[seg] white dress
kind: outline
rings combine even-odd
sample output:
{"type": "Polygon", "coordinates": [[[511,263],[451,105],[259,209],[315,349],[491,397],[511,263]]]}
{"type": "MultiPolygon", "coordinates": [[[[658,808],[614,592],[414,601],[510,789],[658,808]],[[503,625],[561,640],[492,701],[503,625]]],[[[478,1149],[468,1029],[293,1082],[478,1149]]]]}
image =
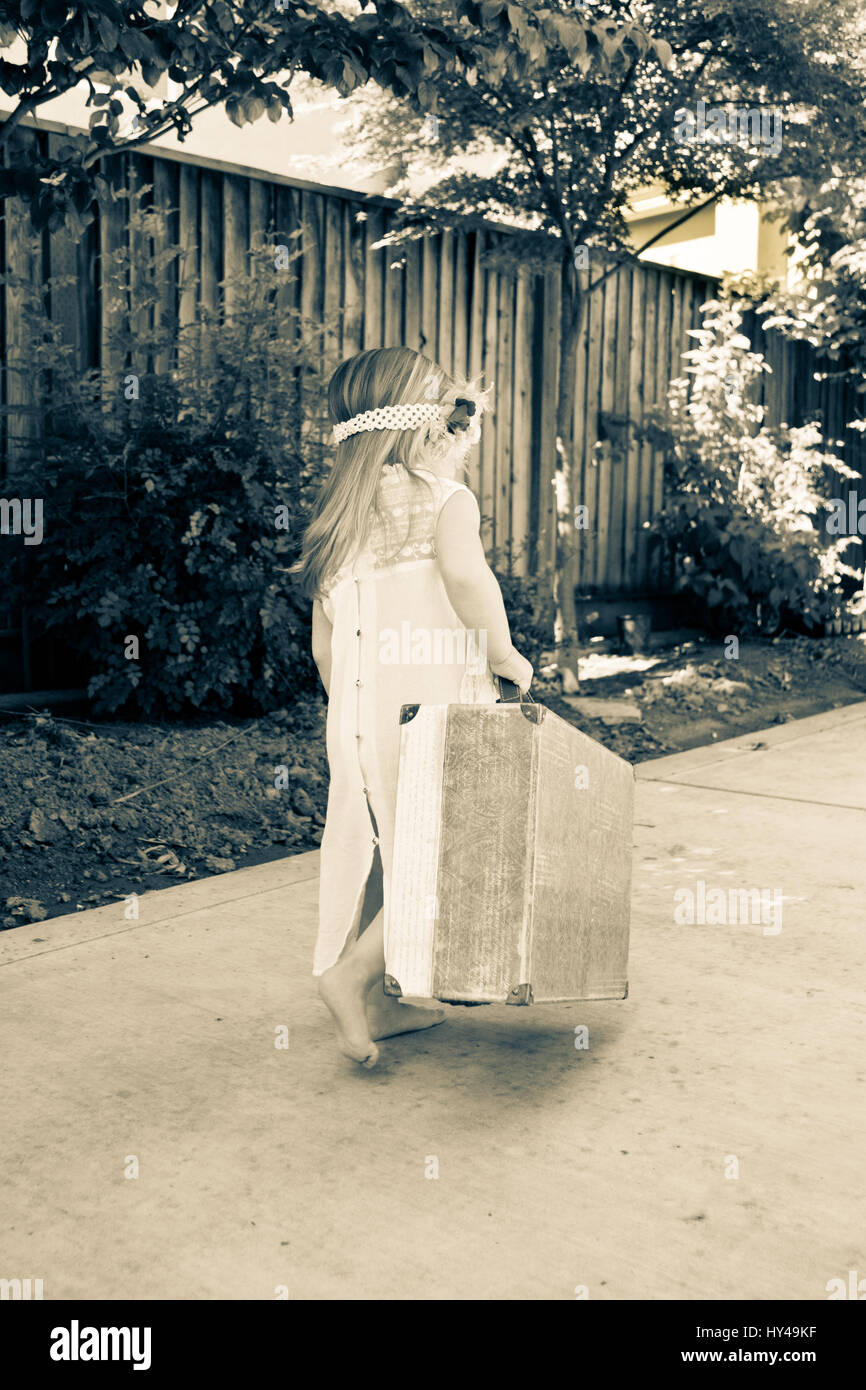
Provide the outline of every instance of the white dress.
{"type": "Polygon", "coordinates": [[[465,485],[424,470],[433,488],[433,497],[399,465],[385,464],[379,494],[393,527],[390,532],[377,521],[367,545],[332,578],[322,603],[332,627],[332,663],[326,738],[330,775],[326,820],[320,851],[319,927],[312,974],[319,975],[336,962],[347,943],[357,937],[366,885],[377,842],[382,863],[385,928],[387,933],[400,737],[400,709],[403,704],[490,703],[498,694],[486,657],[484,639],[473,641],[449,602],[435,554],[435,528],[438,514],[448,497],[465,485]],[[405,535],[411,506],[415,510],[410,533],[395,556],[395,546],[405,535]]]}

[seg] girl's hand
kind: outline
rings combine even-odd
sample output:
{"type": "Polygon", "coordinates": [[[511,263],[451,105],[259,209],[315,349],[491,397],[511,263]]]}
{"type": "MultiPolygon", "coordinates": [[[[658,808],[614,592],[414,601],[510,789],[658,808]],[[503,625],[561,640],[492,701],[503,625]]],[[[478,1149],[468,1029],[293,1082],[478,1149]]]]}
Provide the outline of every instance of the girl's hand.
{"type": "Polygon", "coordinates": [[[517,684],[522,694],[529,690],[533,677],[533,668],[530,662],[516,651],[512,645],[511,652],[501,661],[490,664],[490,668],[494,675],[500,676],[517,684]]]}

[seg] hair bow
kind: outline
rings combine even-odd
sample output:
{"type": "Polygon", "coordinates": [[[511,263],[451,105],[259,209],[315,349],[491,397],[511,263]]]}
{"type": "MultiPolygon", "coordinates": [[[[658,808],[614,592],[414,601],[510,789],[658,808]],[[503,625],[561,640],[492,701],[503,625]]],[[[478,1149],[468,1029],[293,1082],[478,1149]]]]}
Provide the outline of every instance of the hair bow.
{"type": "Polygon", "coordinates": [[[468,429],[471,419],[476,413],[477,407],[475,401],[466,398],[458,397],[455,404],[455,408],[448,418],[447,423],[447,428],[451,433],[468,429]]]}

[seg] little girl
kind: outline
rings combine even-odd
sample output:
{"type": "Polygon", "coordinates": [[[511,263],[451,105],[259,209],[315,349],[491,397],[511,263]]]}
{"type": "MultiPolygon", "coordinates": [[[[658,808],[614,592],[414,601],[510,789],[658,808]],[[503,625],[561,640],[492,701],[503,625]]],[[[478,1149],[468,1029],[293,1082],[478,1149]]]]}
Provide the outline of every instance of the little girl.
{"type": "Polygon", "coordinates": [[[445,1011],[409,1005],[384,993],[384,929],[388,913],[402,704],[486,703],[497,699],[493,673],[529,689],[533,668],[513,647],[500,588],[486,561],[479,533],[479,508],[473,493],[453,476],[478,438],[485,395],[454,383],[439,366],[406,347],[365,351],[341,363],[329,385],[329,408],[334,423],[335,458],[304,537],[297,573],[313,602],[312,651],[329,699],[326,736],[330,786],[321,850],[319,925],[313,968],[321,996],[333,1015],[342,1052],[369,1068],[377,1062],[376,1040],[441,1023],[445,1011]],[[361,928],[362,908],[377,845],[381,862],[383,905],[365,930],[361,928]]]}

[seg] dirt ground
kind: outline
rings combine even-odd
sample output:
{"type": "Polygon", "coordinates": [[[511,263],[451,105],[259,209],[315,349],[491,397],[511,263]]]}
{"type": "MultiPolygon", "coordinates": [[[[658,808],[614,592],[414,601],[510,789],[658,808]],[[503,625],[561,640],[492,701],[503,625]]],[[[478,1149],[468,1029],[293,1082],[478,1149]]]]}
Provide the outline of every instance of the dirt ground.
{"type": "MultiPolygon", "coordinates": [[[[42,713],[3,715],[0,731],[0,928],[9,928],[117,900],[158,887],[218,873],[315,848],[321,839],[327,796],[324,701],[312,699],[258,720],[162,725],[103,723],[42,713]]],[[[727,659],[719,641],[689,642],[656,650],[647,656],[591,651],[582,662],[580,698],[617,702],[587,715],[560,693],[557,679],[539,674],[532,690],[535,698],[625,758],[636,762],[735,736],[860,700],[866,692],[866,634],[817,641],[788,637],[742,644],[737,659],[727,659]]]]}
{"type": "Polygon", "coordinates": [[[863,699],[866,692],[866,633],[817,640],[790,636],[742,642],[736,659],[726,657],[724,643],[714,638],[660,648],[645,656],[614,653],[590,653],[580,662],[581,697],[609,699],[638,707],[638,722],[627,719],[609,724],[575,710],[559,692],[557,684],[540,681],[532,688],[537,698],[629,761],[642,761],[801,718],[863,699]]]}
{"type": "Polygon", "coordinates": [[[177,725],[103,723],[46,715],[4,717],[0,731],[0,779],[5,791],[0,813],[0,927],[7,928],[102,904],[137,893],[315,848],[321,837],[327,794],[327,768],[324,743],[325,707],[321,701],[311,701],[258,720],[177,725]]]}

